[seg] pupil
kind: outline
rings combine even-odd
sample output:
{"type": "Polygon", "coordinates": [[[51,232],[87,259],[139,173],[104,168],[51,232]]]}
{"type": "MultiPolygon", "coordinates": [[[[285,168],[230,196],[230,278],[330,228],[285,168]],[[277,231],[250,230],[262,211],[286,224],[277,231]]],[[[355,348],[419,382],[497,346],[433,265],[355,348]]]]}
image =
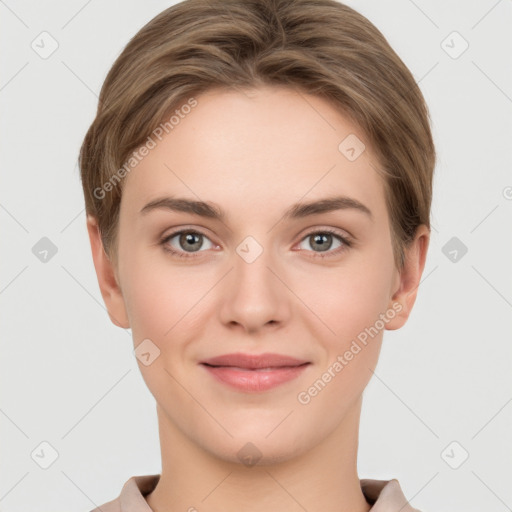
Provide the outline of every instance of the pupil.
{"type": "Polygon", "coordinates": [[[314,235],[314,243],[319,245],[320,250],[323,251],[327,250],[330,246],[329,239],[332,235],[323,234],[319,234],[321,235],[314,235]]]}
{"type": "Polygon", "coordinates": [[[199,234],[188,233],[183,235],[182,234],[180,241],[182,245],[187,246],[194,251],[196,251],[200,248],[201,244],[201,243],[196,241],[199,239],[199,234]],[[197,247],[194,247],[194,240],[196,240],[195,245],[197,247]]]}

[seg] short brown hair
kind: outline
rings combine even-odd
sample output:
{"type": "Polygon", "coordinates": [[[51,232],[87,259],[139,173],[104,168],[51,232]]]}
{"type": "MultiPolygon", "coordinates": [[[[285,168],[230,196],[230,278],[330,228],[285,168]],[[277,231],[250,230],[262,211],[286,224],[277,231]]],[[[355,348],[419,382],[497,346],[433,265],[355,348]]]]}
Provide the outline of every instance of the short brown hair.
{"type": "Polygon", "coordinates": [[[413,240],[418,226],[424,223],[430,230],[430,213],[435,154],[428,110],[421,92],[411,73],[380,32],[369,20],[348,6],[334,0],[185,0],[160,13],[144,26],[128,43],[111,68],[101,89],[97,114],[85,137],[80,150],[79,163],[87,213],[97,218],[106,254],[116,257],[119,214],[123,180],[119,180],[119,170],[130,156],[175,109],[194,96],[215,88],[252,88],[264,85],[282,85],[326,99],[360,128],[379,160],[379,169],[383,174],[396,266],[401,269],[404,262],[404,248],[413,240]],[[112,182],[117,173],[119,184],[112,182]]]}

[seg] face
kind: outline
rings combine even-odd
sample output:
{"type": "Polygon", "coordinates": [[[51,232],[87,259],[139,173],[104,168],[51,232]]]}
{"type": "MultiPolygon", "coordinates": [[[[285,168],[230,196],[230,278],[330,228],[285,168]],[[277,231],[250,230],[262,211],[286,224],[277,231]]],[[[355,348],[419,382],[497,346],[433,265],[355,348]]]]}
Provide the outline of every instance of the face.
{"type": "Polygon", "coordinates": [[[142,375],[170,426],[194,443],[223,460],[239,461],[239,449],[250,441],[265,460],[285,460],[307,450],[340,429],[348,412],[359,399],[376,366],[384,329],[398,329],[405,321],[415,296],[405,298],[421,275],[425,252],[411,274],[399,274],[395,267],[383,183],[368,144],[359,156],[340,143],[347,137],[365,142],[364,134],[322,99],[281,88],[262,88],[248,92],[211,91],[196,98],[197,104],[126,177],[121,201],[116,274],[119,287],[118,297],[103,295],[117,324],[131,327],[135,348],[144,341],[146,356],[138,361],[142,375]],[[209,367],[203,362],[228,354],[243,354],[257,358],[223,360],[209,367]],[[262,354],[278,354],[297,359],[294,363],[256,357],[262,354]]]}

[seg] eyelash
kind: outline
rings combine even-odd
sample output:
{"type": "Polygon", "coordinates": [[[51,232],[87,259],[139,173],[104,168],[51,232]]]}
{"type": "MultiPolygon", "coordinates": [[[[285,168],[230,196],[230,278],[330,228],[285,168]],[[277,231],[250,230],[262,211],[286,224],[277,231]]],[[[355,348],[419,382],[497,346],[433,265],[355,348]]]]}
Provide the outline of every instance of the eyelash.
{"type": "MultiPolygon", "coordinates": [[[[322,259],[336,256],[352,247],[352,242],[347,238],[334,229],[327,228],[309,232],[301,240],[301,242],[311,236],[318,234],[329,234],[334,236],[340,240],[343,245],[334,250],[326,251],[326,254],[320,252],[308,251],[314,253],[313,258],[320,258],[322,259]]],[[[184,233],[200,235],[209,238],[205,234],[193,229],[182,229],[165,236],[159,243],[163,248],[167,252],[174,256],[181,258],[192,258],[199,257],[199,254],[189,253],[181,251],[177,251],[169,247],[168,242],[173,238],[184,233]]],[[[199,253],[205,251],[197,251],[199,253]]]]}

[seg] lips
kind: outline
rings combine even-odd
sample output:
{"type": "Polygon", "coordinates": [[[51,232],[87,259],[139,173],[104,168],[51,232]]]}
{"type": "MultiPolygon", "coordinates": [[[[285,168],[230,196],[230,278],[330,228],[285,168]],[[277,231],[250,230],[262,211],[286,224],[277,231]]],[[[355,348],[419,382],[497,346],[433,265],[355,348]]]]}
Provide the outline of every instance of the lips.
{"type": "Polygon", "coordinates": [[[289,356],[278,354],[267,353],[256,355],[252,354],[232,353],[214,357],[201,362],[203,364],[216,367],[233,367],[241,369],[250,370],[270,369],[274,368],[297,367],[309,362],[305,360],[300,360],[289,356]]]}
{"type": "Polygon", "coordinates": [[[217,381],[243,392],[264,392],[297,378],[311,362],[279,354],[272,354],[268,353],[256,355],[236,353],[219,356],[202,361],[201,364],[217,381]]]}

